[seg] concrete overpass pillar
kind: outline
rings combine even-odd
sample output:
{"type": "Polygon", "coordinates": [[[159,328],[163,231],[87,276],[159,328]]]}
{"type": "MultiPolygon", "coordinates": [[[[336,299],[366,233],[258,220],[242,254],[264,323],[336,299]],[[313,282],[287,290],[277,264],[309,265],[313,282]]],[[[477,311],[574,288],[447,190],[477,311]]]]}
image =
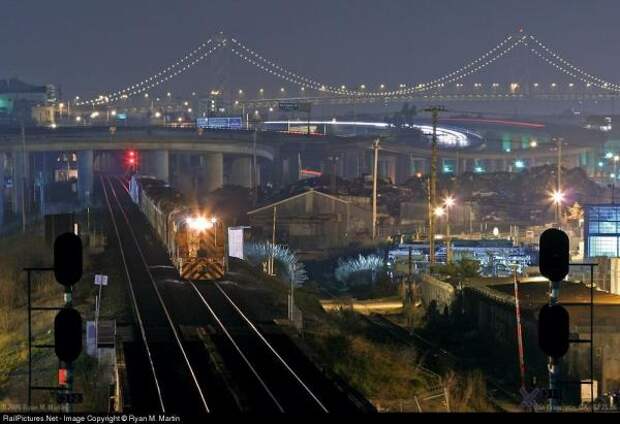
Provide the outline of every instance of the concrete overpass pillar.
{"type": "Polygon", "coordinates": [[[157,150],[152,152],[150,156],[150,163],[149,169],[151,169],[153,174],[156,178],[164,181],[169,183],[170,173],[169,158],[169,154],[168,150],[157,150]]]}
{"type": "Polygon", "coordinates": [[[28,203],[30,196],[28,196],[30,184],[29,153],[13,152],[13,158],[12,180],[13,186],[13,211],[16,215],[22,213],[23,207],[27,213],[29,208],[28,203]]]}
{"type": "Polygon", "coordinates": [[[5,180],[6,174],[8,167],[8,159],[6,153],[0,153],[0,225],[4,224],[5,200],[5,180]]]}
{"type": "Polygon", "coordinates": [[[232,164],[231,183],[232,185],[236,185],[248,188],[251,188],[252,180],[251,172],[252,170],[252,161],[250,157],[241,157],[233,160],[232,164]]]}
{"type": "Polygon", "coordinates": [[[93,191],[93,181],[94,177],[93,174],[94,154],[93,150],[85,150],[77,152],[78,158],[78,196],[81,202],[89,202],[93,191]]]}
{"type": "Polygon", "coordinates": [[[344,155],[343,166],[344,164],[344,177],[348,179],[354,179],[360,177],[361,160],[363,159],[360,158],[361,154],[357,152],[346,152],[344,155]]]}
{"type": "Polygon", "coordinates": [[[379,154],[379,177],[386,178],[390,180],[392,184],[396,184],[396,162],[395,158],[391,156],[387,157],[381,158],[381,154],[379,154]]]}
{"type": "Polygon", "coordinates": [[[205,170],[203,178],[203,184],[207,193],[217,190],[223,187],[224,179],[224,161],[222,153],[210,153],[205,155],[205,170]]]}
{"type": "Polygon", "coordinates": [[[403,183],[409,179],[413,175],[412,170],[412,161],[410,155],[399,155],[396,160],[396,183],[399,184],[403,183]]]}

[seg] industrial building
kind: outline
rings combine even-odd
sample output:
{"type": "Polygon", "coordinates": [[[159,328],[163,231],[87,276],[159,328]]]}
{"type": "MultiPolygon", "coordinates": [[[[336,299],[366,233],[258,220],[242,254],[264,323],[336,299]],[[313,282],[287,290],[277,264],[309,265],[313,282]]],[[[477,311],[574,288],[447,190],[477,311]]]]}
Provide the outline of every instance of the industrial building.
{"type": "Polygon", "coordinates": [[[256,237],[271,241],[274,231],[276,243],[287,243],[290,248],[297,250],[303,255],[322,253],[325,249],[345,247],[354,242],[361,242],[370,238],[371,230],[371,214],[367,197],[356,201],[352,196],[342,197],[328,194],[311,189],[301,193],[261,207],[248,212],[250,224],[256,237]]]}
{"type": "MultiPolygon", "coordinates": [[[[497,366],[502,368],[502,374],[515,381],[519,371],[514,284],[504,279],[488,279],[467,283],[462,290],[456,285],[425,276],[420,284],[419,292],[426,307],[434,305],[440,311],[450,314],[461,314],[470,323],[471,327],[493,352],[493,358],[504,358],[497,366]]],[[[590,340],[590,324],[593,323],[593,378],[596,384],[595,396],[620,390],[620,323],[617,318],[620,311],[620,296],[594,289],[593,294],[593,322],[590,313],[590,289],[585,283],[567,282],[561,285],[559,300],[564,304],[570,315],[570,340],[590,340]]],[[[547,379],[547,358],[538,346],[538,314],[540,309],[549,299],[549,282],[534,279],[519,282],[519,300],[523,335],[524,355],[528,385],[545,386],[547,379]]],[[[572,343],[568,352],[562,360],[562,379],[568,381],[590,380],[590,343],[572,343]]],[[[579,396],[588,390],[581,390],[578,384],[565,384],[563,388],[563,400],[577,403],[589,400],[579,396]]]]}
{"type": "Polygon", "coordinates": [[[56,88],[52,85],[47,85],[37,86],[26,83],[16,78],[9,79],[0,79],[0,124],[8,125],[13,124],[23,119],[28,123],[32,122],[48,124],[46,123],[53,123],[54,115],[51,106],[57,99],[56,88]]]}

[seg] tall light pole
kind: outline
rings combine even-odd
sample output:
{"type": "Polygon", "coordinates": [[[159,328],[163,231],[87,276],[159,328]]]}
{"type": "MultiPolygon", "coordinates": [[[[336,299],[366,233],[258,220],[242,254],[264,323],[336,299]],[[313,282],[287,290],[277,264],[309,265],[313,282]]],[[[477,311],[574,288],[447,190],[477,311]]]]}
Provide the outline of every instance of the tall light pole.
{"type": "Polygon", "coordinates": [[[555,221],[559,228],[561,226],[561,222],[560,218],[561,218],[560,212],[561,204],[563,203],[564,199],[564,194],[562,191],[556,190],[551,195],[551,199],[555,207],[555,221]]]}
{"type": "Polygon", "coordinates": [[[615,183],[617,179],[617,165],[619,160],[620,162],[620,156],[616,154],[613,158],[614,164],[613,170],[614,170],[613,174],[612,189],[612,203],[615,203],[615,198],[614,194],[615,188],[615,183]]]}
{"type": "Polygon", "coordinates": [[[275,253],[276,231],[276,218],[277,206],[273,206],[273,212],[272,235],[272,254],[270,259],[270,263],[268,271],[271,276],[275,275],[275,253]]]}
{"type": "Polygon", "coordinates": [[[447,263],[452,263],[452,247],[451,243],[450,222],[450,209],[455,205],[455,200],[453,196],[447,196],[444,202],[446,213],[446,234],[447,256],[447,263]]]}
{"type": "Polygon", "coordinates": [[[423,110],[426,112],[430,112],[432,115],[432,124],[433,128],[432,137],[432,145],[431,168],[429,183],[428,209],[429,233],[429,263],[431,266],[435,263],[434,222],[435,217],[434,212],[436,200],[436,175],[437,153],[437,127],[439,112],[446,110],[443,106],[432,106],[423,110]]]}
{"type": "Polygon", "coordinates": [[[558,156],[557,161],[557,183],[556,192],[559,197],[556,203],[556,222],[560,223],[561,213],[561,209],[562,194],[561,175],[562,169],[561,171],[562,163],[562,150],[563,138],[559,137],[556,139],[557,141],[558,156]]]}
{"type": "Polygon", "coordinates": [[[373,242],[376,238],[377,232],[376,226],[377,222],[377,191],[378,169],[378,156],[380,140],[378,137],[373,143],[373,150],[374,154],[373,165],[373,181],[372,204],[372,238],[373,242]]]}

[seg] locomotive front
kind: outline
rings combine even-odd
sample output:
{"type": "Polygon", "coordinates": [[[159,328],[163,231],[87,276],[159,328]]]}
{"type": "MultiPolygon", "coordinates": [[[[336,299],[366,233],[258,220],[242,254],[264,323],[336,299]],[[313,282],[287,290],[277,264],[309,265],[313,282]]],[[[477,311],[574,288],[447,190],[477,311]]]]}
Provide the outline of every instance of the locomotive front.
{"type": "Polygon", "coordinates": [[[177,247],[178,266],[182,277],[194,280],[216,280],[222,278],[225,272],[225,255],[226,235],[224,223],[215,216],[185,210],[173,217],[176,230],[175,243],[177,247]]]}

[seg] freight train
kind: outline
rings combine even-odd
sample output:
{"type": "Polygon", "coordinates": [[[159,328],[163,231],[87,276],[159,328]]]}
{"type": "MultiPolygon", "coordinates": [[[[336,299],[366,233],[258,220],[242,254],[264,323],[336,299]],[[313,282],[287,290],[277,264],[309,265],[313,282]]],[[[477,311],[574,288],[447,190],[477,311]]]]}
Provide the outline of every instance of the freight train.
{"type": "Polygon", "coordinates": [[[226,233],[224,223],[212,214],[189,203],[183,195],[163,181],[148,176],[132,175],[128,189],[132,200],[139,208],[145,216],[160,240],[165,246],[174,265],[179,271],[183,278],[194,280],[216,280],[222,278],[226,269],[226,233]]]}

